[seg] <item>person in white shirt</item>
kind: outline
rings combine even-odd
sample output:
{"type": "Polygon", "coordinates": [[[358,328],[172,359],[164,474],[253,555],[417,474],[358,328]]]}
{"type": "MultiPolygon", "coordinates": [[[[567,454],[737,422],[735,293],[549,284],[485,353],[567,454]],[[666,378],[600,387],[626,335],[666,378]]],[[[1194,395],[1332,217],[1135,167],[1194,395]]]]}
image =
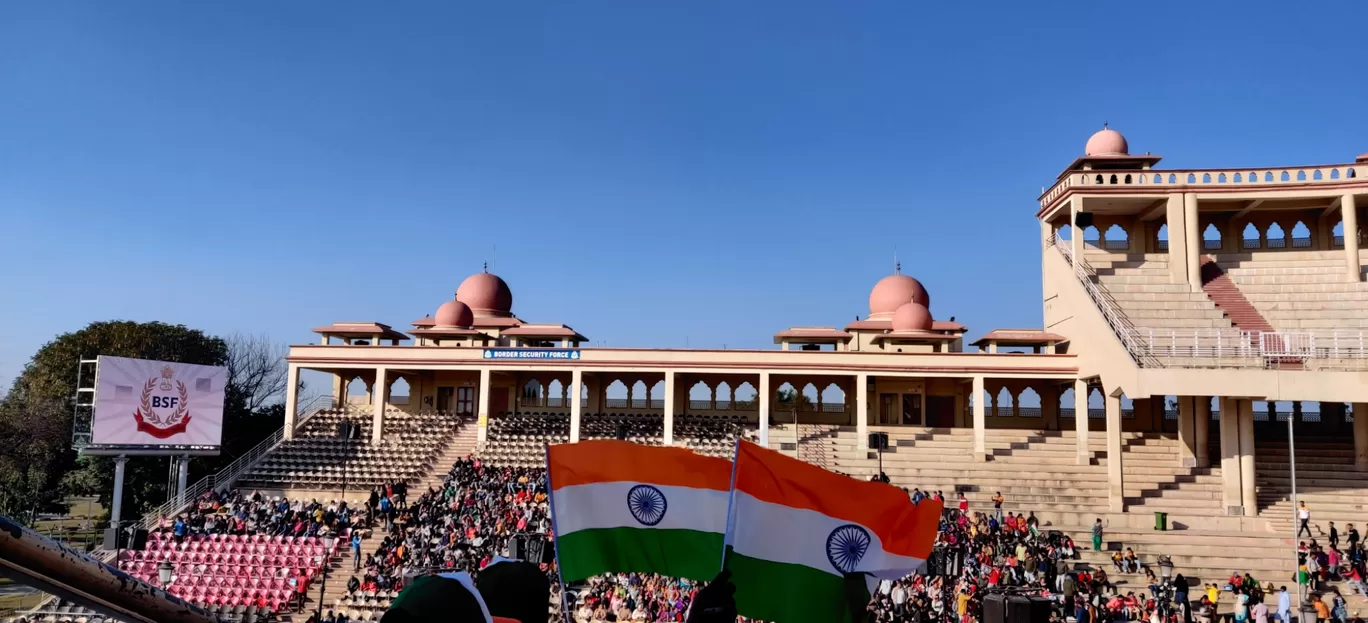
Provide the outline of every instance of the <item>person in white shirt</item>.
{"type": "Polygon", "coordinates": [[[1311,515],[1309,510],[1306,506],[1305,502],[1301,502],[1297,511],[1300,524],[1297,534],[1298,538],[1304,530],[1309,538],[1313,536],[1309,528],[1309,522],[1311,515]]]}

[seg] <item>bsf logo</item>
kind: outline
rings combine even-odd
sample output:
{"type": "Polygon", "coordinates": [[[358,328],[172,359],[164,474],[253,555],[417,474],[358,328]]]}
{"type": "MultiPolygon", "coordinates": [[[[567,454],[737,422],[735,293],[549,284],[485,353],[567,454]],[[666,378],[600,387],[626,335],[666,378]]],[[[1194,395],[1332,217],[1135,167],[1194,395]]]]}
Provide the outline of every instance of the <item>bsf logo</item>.
{"type": "Polygon", "coordinates": [[[162,369],[160,377],[149,378],[145,384],[141,396],[140,408],[134,414],[138,431],[148,434],[159,439],[165,439],[185,432],[190,420],[188,392],[185,382],[174,379],[174,371],[169,365],[162,369]],[[164,410],[160,414],[157,409],[164,410]]]}

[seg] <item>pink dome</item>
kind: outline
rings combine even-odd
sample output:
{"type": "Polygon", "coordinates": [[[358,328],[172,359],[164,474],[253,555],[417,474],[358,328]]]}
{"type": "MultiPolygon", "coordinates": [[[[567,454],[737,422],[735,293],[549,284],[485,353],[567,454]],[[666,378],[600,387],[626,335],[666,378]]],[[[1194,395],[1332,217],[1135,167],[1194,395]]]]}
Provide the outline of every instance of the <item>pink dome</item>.
{"type": "Polygon", "coordinates": [[[460,327],[465,328],[473,325],[473,313],[469,306],[459,301],[454,300],[446,302],[439,307],[434,316],[434,322],[436,326],[447,327],[460,327]]]}
{"type": "Polygon", "coordinates": [[[1122,134],[1109,128],[1105,127],[1091,136],[1085,145],[1085,155],[1089,156],[1106,155],[1128,155],[1128,143],[1122,134]]]}
{"type": "Polygon", "coordinates": [[[513,299],[511,291],[506,283],[500,277],[483,271],[469,277],[462,282],[456,292],[456,299],[468,306],[477,315],[489,315],[506,316],[511,315],[511,310],[513,299]]]}
{"type": "Polygon", "coordinates": [[[894,331],[930,331],[933,325],[933,320],[928,308],[916,302],[910,302],[902,305],[894,312],[892,320],[892,327],[894,331]]]}
{"type": "Polygon", "coordinates": [[[869,297],[869,308],[871,316],[891,314],[906,303],[915,302],[929,309],[930,301],[929,294],[919,281],[909,276],[900,274],[894,274],[881,279],[873,288],[869,297]]]}

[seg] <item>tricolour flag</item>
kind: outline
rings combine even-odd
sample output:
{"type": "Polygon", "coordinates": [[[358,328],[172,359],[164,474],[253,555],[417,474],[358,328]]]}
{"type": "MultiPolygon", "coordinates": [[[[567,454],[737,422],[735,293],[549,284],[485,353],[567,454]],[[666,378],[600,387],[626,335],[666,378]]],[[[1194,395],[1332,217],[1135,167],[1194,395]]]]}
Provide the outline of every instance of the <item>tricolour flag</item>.
{"type": "Polygon", "coordinates": [[[655,573],[704,581],[714,578],[721,567],[731,476],[731,461],[699,455],[683,448],[649,447],[616,440],[598,440],[550,446],[547,455],[553,526],[562,580],[569,583],[607,572],[655,573]]]}
{"type": "Polygon", "coordinates": [[[936,536],[943,503],[929,500],[914,505],[904,491],[886,484],[852,479],[744,441],[737,449],[724,565],[731,571],[740,615],[777,623],[832,623],[851,620],[852,605],[862,611],[877,580],[903,577],[924,566],[936,536]]]}

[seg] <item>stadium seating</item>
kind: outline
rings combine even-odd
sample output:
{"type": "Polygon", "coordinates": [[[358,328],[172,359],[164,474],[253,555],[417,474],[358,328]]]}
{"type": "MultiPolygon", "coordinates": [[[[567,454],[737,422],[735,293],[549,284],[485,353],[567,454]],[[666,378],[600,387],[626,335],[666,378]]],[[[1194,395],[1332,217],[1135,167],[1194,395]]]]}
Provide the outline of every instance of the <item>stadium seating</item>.
{"type": "MultiPolygon", "coordinates": [[[[496,464],[524,467],[544,465],[544,448],[546,444],[567,443],[570,439],[570,415],[559,413],[534,412],[513,414],[500,414],[490,419],[486,446],[480,456],[496,464]]],[[[675,444],[702,454],[717,456],[731,456],[736,439],[743,437],[755,439],[753,427],[748,430],[744,416],[731,414],[712,415],[682,415],[675,419],[675,444]]],[[[621,435],[629,441],[646,445],[663,445],[663,421],[661,415],[602,413],[581,415],[581,439],[615,439],[621,435]]]]}
{"type": "Polygon", "coordinates": [[[345,537],[339,538],[330,551],[319,537],[291,537],[256,535],[200,535],[187,537],[179,544],[170,534],[160,532],[149,535],[146,550],[126,550],[119,553],[118,567],[136,578],[154,585],[159,584],[158,567],[162,561],[170,562],[174,567],[174,578],[167,590],[186,600],[212,608],[227,607],[232,609],[264,606],[273,612],[279,612],[289,603],[296,590],[290,583],[290,578],[301,578],[306,585],[318,575],[324,564],[334,556],[345,537]]]}
{"type": "Polygon", "coordinates": [[[1321,334],[1336,330],[1350,330],[1357,332],[1368,328],[1368,316],[1362,312],[1368,301],[1368,284],[1346,281],[1343,251],[1269,251],[1218,255],[1216,260],[1249,300],[1274,328],[1283,331],[1306,331],[1321,334]]]}
{"type": "Polygon", "coordinates": [[[1193,292],[1187,283],[1172,283],[1167,253],[1127,254],[1091,250],[1085,257],[1096,273],[1098,283],[1106,289],[1120,308],[1136,327],[1162,329],[1230,329],[1232,324],[1203,291],[1193,292]]]}
{"type": "Polygon", "coordinates": [[[456,416],[442,413],[411,414],[396,410],[386,412],[383,441],[375,445],[370,442],[372,417],[366,409],[325,410],[309,419],[297,430],[295,439],[285,442],[242,477],[242,481],[247,485],[276,487],[337,488],[345,482],[348,487],[367,487],[400,480],[414,480],[432,467],[434,460],[453,438],[461,423],[456,416]],[[338,426],[345,420],[359,428],[357,439],[345,440],[337,437],[338,426]]]}

